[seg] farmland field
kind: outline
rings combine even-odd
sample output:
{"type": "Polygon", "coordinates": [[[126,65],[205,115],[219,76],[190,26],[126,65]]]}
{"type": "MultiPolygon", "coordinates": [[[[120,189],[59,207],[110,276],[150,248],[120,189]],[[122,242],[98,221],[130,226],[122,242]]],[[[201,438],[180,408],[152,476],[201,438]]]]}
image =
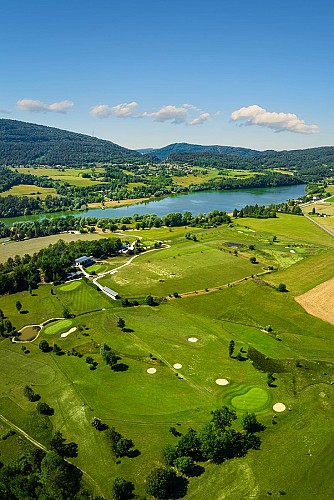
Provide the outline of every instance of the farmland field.
{"type": "MultiPolygon", "coordinates": [[[[201,462],[202,473],[189,479],[188,491],[185,498],[189,500],[255,499],[274,498],[284,495],[292,499],[330,499],[334,494],[331,454],[334,387],[333,325],[307,313],[294,297],[333,277],[334,239],[303,217],[280,215],[277,220],[235,219],[233,225],[207,229],[193,228],[160,228],[128,233],[140,236],[146,246],[163,240],[164,248],[141,254],[128,265],[99,281],[118,292],[122,298],[139,299],[140,305],[123,308],[121,300],[113,301],[87,282],[81,280],[59,285],[41,285],[32,293],[24,292],[0,297],[0,307],[17,328],[62,316],[65,306],[73,317],[45,325],[37,340],[28,344],[28,354],[7,338],[0,341],[0,360],[3,370],[0,385],[0,414],[44,445],[56,429],[79,445],[79,456],[71,460],[90,475],[89,483],[95,493],[110,500],[113,477],[120,476],[134,483],[136,494],[145,498],[145,479],[153,468],[162,465],[161,448],[167,444],[176,445],[178,438],[168,431],[174,426],[182,435],[191,427],[197,431],[211,418],[210,412],[224,405],[236,410],[238,417],[254,411],[265,428],[260,434],[261,449],[250,451],[244,456],[216,465],[211,461],[201,462]],[[138,455],[115,460],[105,435],[92,427],[91,422],[95,416],[134,442],[138,455]],[[37,416],[36,405],[23,397],[23,387],[30,384],[54,410],[54,416],[37,416]],[[104,361],[100,349],[105,342],[118,357],[119,369],[112,370],[104,361]],[[61,347],[62,355],[41,351],[38,346],[41,339],[61,347]],[[272,406],[280,401],[287,407],[284,412],[275,414],[272,406]],[[146,296],[151,294],[156,301],[154,307],[144,304],[146,296]],[[281,293],[275,288],[280,282],[287,285],[288,292],[281,293]],[[195,292],[202,292],[176,299],[174,293],[195,292]],[[189,231],[196,236],[196,241],[184,238],[189,231]],[[20,300],[24,314],[17,311],[15,303],[20,300]],[[73,327],[77,328],[65,338],[60,335],[73,327]],[[229,356],[230,340],[234,340],[234,352],[229,356]],[[227,385],[217,385],[217,379],[227,379],[227,385]],[[274,382],[268,385],[268,373],[273,373],[274,382]],[[124,329],[119,326],[120,317],[126,322],[124,329]],[[88,355],[96,365],[85,362],[88,355]],[[256,265],[249,261],[252,256],[256,257],[256,265]]],[[[12,436],[0,444],[1,459],[6,462],[20,453],[20,444],[12,436]],[[14,444],[11,453],[7,443],[14,444]]],[[[114,264],[98,263],[90,269],[97,273],[114,264]]],[[[119,263],[127,261],[128,257],[115,258],[119,263]]]]}
{"type": "Polygon", "coordinates": [[[99,185],[100,183],[99,178],[103,175],[104,169],[98,167],[93,169],[93,170],[96,175],[96,180],[92,178],[88,178],[82,177],[82,174],[92,174],[92,169],[82,169],[66,168],[64,167],[60,169],[59,168],[43,167],[19,167],[17,170],[21,173],[27,174],[31,174],[35,176],[46,176],[52,179],[57,180],[71,184],[77,186],[84,186],[99,185]]]}
{"type": "Polygon", "coordinates": [[[49,195],[53,196],[57,196],[56,188],[48,188],[31,185],[26,185],[20,184],[22,185],[17,185],[12,187],[7,191],[1,192],[0,195],[2,198],[9,195],[14,196],[19,196],[38,197],[42,199],[49,195]]]}

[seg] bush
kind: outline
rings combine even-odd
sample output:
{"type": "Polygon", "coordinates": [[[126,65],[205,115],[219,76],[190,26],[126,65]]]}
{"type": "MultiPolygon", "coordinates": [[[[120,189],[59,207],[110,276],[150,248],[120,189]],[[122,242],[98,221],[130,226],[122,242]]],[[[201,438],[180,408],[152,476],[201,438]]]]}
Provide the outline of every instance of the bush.
{"type": "Polygon", "coordinates": [[[277,287],[277,291],[282,292],[287,292],[287,289],[286,284],[282,283],[280,283],[277,287]]]}

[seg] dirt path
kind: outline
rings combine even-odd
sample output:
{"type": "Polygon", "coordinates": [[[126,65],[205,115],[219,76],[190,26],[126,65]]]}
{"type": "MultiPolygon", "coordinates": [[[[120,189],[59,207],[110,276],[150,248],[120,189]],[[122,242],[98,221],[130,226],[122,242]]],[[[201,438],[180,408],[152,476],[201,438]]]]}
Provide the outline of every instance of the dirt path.
{"type": "MultiPolygon", "coordinates": [[[[272,270],[268,270],[261,273],[259,273],[255,275],[248,276],[227,284],[225,284],[218,286],[209,288],[202,290],[193,291],[181,293],[180,292],[179,297],[185,298],[188,297],[202,295],[213,292],[221,290],[224,288],[228,288],[242,283],[250,279],[272,273],[272,270]]],[[[169,299],[175,299],[175,297],[169,297],[169,299]]]]}
{"type": "Polygon", "coordinates": [[[37,447],[47,452],[47,448],[39,442],[30,436],[24,431],[20,428],[7,419],[7,418],[0,414],[0,419],[17,432],[23,436],[29,441],[37,447]]]}

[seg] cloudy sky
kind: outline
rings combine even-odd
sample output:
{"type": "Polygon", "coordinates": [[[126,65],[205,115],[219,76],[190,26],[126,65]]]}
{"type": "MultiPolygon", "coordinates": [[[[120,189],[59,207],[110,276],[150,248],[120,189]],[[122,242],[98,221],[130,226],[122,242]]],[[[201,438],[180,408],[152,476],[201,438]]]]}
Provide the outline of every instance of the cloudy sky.
{"type": "Polygon", "coordinates": [[[13,0],[3,2],[1,9],[0,50],[0,118],[8,118],[48,125],[104,138],[130,148],[160,147],[173,142],[242,146],[257,149],[292,149],[334,144],[334,126],[332,117],[334,102],[333,65],[334,33],[332,27],[334,6],[330,0],[284,0],[273,2],[266,0],[177,0],[99,0],[95,2],[80,0],[50,2],[43,0],[13,0]]]}

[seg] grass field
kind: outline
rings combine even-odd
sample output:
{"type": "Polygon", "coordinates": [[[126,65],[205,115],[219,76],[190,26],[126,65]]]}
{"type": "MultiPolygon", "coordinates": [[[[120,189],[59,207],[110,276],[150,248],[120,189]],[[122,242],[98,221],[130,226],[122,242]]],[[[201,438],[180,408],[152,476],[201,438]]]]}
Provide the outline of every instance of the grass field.
{"type": "Polygon", "coordinates": [[[77,234],[63,233],[62,234],[47,236],[38,238],[34,238],[24,241],[17,241],[19,242],[12,241],[1,245],[0,262],[5,262],[9,257],[13,257],[16,255],[23,256],[26,254],[32,254],[51,244],[55,243],[61,239],[66,242],[81,240],[90,240],[97,239],[101,237],[106,237],[107,235],[100,233],[77,234]]]}
{"type": "MultiPolygon", "coordinates": [[[[185,240],[185,228],[162,228],[138,232],[145,242],[163,240],[172,247],[141,255],[128,266],[102,281],[125,297],[144,296],[151,293],[158,297],[172,293],[208,288],[258,273],[269,264],[275,263],[279,270],[259,278],[255,277],[221,290],[170,300],[156,306],[121,307],[120,301],[113,301],[84,282],[76,281],[55,287],[41,284],[32,297],[26,292],[0,297],[0,307],[17,328],[62,315],[64,305],[70,308],[73,318],[51,323],[43,329],[37,341],[27,344],[30,352],[26,355],[19,345],[5,339],[0,342],[0,361],[2,368],[0,387],[0,413],[45,445],[55,428],[61,430],[66,438],[79,444],[79,456],[72,461],[91,475],[96,493],[109,500],[113,477],[121,476],[135,483],[137,495],[145,495],[145,478],[152,468],[161,464],[162,445],[177,443],[168,428],[175,425],[182,434],[190,427],[197,429],[210,419],[210,411],[224,404],[236,409],[239,416],[254,410],[266,428],[261,434],[261,449],[218,466],[203,462],[204,474],[190,479],[186,500],[257,499],[276,498],[284,494],[291,499],[330,499],[334,494],[331,453],[333,442],[332,428],[334,388],[334,326],[308,314],[293,298],[333,276],[333,239],[310,222],[300,217],[282,215],[278,220],[236,220],[234,226],[214,229],[191,229],[198,241],[185,240]],[[103,432],[95,431],[90,423],[95,415],[133,441],[141,454],[134,458],[122,458],[118,464],[111,453],[103,432]],[[56,412],[52,417],[37,416],[35,404],[23,397],[23,386],[29,383],[56,412]],[[105,341],[121,359],[122,371],[113,371],[103,362],[99,347],[105,341]],[[60,345],[65,355],[40,352],[38,344],[41,339],[60,345]],[[288,409],[273,420],[272,405],[278,402],[284,403],[288,409]],[[287,283],[289,293],[279,293],[274,287],[281,282],[287,283]],[[89,354],[98,365],[92,371],[85,360],[89,354]],[[267,384],[267,372],[274,372],[275,382],[270,388],[267,384]],[[64,339],[59,335],[73,326],[78,329],[64,339]],[[232,338],[236,344],[234,354],[230,358],[228,348],[232,338]],[[24,314],[19,314],[15,306],[17,299],[22,302],[24,314]],[[216,385],[217,378],[228,378],[228,386],[216,385]],[[116,325],[120,316],[125,322],[125,332],[116,325]],[[259,263],[255,265],[249,262],[250,255],[255,255],[259,263]],[[146,372],[151,366],[157,370],[152,376],[146,372]],[[172,368],[175,363],[183,364],[179,371],[172,368]],[[197,337],[197,343],[188,342],[189,337],[197,337]],[[73,347],[82,357],[71,355],[73,347]],[[271,324],[272,332],[263,329],[271,324]],[[251,243],[256,250],[248,250],[251,243]]],[[[7,462],[22,450],[14,435],[0,443],[1,460],[7,462]]]]}
{"type": "Polygon", "coordinates": [[[15,196],[19,196],[38,197],[44,199],[49,195],[53,196],[57,196],[56,188],[48,188],[40,187],[32,185],[17,185],[12,187],[8,190],[1,193],[0,192],[0,196],[3,197],[10,195],[15,196]]]}
{"type": "Polygon", "coordinates": [[[93,169],[96,174],[97,180],[90,178],[83,178],[81,174],[92,174],[92,169],[88,169],[62,168],[61,169],[48,167],[20,167],[17,169],[19,173],[30,174],[37,176],[47,176],[52,179],[57,180],[71,184],[77,186],[85,186],[98,185],[100,184],[99,177],[101,177],[104,171],[104,168],[95,168],[93,169]]]}

